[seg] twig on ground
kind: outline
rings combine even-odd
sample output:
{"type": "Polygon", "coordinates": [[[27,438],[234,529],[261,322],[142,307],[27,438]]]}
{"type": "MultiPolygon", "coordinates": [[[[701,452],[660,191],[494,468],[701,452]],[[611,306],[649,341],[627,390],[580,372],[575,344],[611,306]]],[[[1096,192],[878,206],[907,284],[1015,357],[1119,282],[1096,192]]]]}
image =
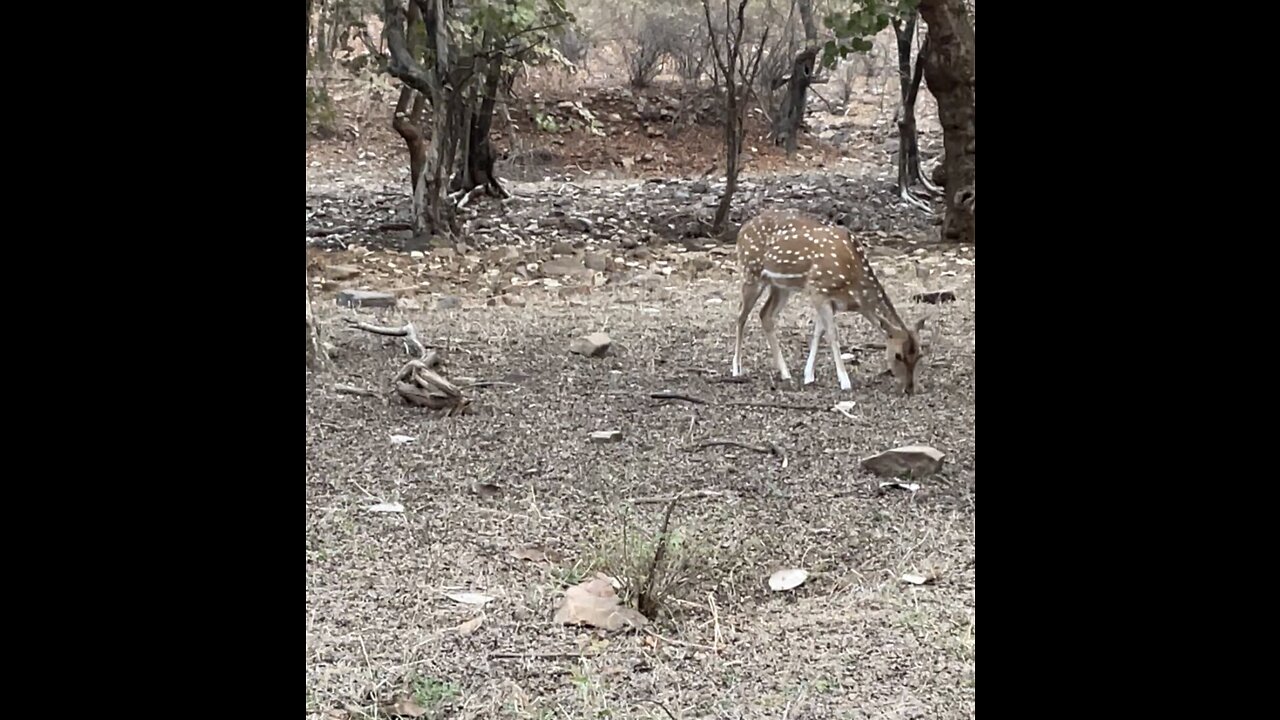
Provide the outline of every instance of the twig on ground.
{"type": "Polygon", "coordinates": [[[534,652],[530,653],[510,652],[494,652],[487,657],[490,659],[574,659],[588,657],[581,652],[534,652]]]}
{"type": "Polygon", "coordinates": [[[684,492],[677,495],[654,496],[650,496],[631,499],[628,501],[634,504],[649,504],[668,503],[672,502],[678,498],[684,499],[704,497],[721,497],[729,494],[723,491],[701,489],[700,490],[684,492]]]}
{"type": "Polygon", "coordinates": [[[664,391],[658,392],[650,393],[649,398],[659,400],[679,400],[697,404],[709,404],[706,400],[694,396],[673,392],[664,391]]]}
{"type": "Polygon", "coordinates": [[[341,383],[334,384],[334,390],[340,394],[344,394],[364,396],[376,398],[381,396],[377,392],[364,388],[352,385],[341,383]]]}
{"type": "Polygon", "coordinates": [[[434,357],[435,353],[428,354],[427,348],[420,341],[412,324],[408,323],[401,327],[381,326],[347,318],[347,323],[357,329],[376,334],[397,337],[404,337],[406,344],[410,345],[413,352],[420,358],[428,360],[428,364],[433,366],[439,362],[429,360],[434,357]]]}
{"type": "Polygon", "coordinates": [[[770,441],[767,446],[756,446],[732,440],[705,440],[690,448],[690,452],[716,446],[724,446],[735,447],[763,454],[770,454],[780,458],[784,469],[789,465],[788,457],[782,447],[770,441]]]}
{"type": "Polygon", "coordinates": [[[816,411],[820,411],[824,412],[830,409],[828,406],[820,405],[811,405],[746,401],[731,401],[724,404],[731,406],[774,409],[816,411]]]}
{"type": "Polygon", "coordinates": [[[519,387],[520,384],[506,381],[490,380],[482,380],[469,383],[464,383],[457,386],[462,389],[481,387],[519,387]]]}
{"type": "Polygon", "coordinates": [[[671,720],[676,720],[675,716],[660,702],[656,700],[649,700],[648,702],[658,706],[661,710],[662,709],[671,720]]]}

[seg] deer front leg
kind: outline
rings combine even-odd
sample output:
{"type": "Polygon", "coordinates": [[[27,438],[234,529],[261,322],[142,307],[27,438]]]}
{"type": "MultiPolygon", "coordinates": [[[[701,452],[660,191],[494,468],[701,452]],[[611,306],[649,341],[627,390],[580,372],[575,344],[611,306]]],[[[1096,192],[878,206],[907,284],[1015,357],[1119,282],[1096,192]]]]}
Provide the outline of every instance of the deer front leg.
{"type": "Polygon", "coordinates": [[[771,351],[782,380],[790,381],[792,378],[782,353],[779,341],[776,335],[776,321],[792,291],[775,286],[770,290],[770,295],[760,313],[761,322],[771,351]]]}
{"type": "Polygon", "coordinates": [[[817,307],[821,322],[825,327],[834,363],[836,368],[840,386],[843,391],[848,391],[852,389],[852,384],[845,368],[841,355],[840,346],[833,308],[830,302],[820,302],[817,307]]]}

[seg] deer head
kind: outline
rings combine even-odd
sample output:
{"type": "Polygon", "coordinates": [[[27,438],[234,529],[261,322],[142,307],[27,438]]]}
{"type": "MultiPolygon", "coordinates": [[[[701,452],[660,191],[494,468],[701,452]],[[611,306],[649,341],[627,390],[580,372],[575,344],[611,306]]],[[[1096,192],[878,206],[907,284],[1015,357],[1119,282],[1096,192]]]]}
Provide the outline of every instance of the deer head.
{"type": "Polygon", "coordinates": [[[886,358],[887,364],[893,375],[899,382],[904,393],[910,395],[914,393],[917,362],[925,355],[919,336],[919,331],[924,327],[925,319],[921,318],[916,324],[914,329],[885,327],[887,338],[886,347],[886,358]]]}

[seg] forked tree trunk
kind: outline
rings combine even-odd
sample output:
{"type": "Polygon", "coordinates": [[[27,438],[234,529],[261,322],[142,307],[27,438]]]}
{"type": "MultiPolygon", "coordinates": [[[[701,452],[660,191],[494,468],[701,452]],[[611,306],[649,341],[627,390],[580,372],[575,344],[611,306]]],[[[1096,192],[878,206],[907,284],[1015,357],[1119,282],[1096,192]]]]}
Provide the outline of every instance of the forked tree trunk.
{"type": "Polygon", "coordinates": [[[970,201],[976,191],[975,50],[975,34],[968,17],[964,0],[921,0],[919,10],[928,27],[928,53],[925,57],[924,76],[938,103],[939,118],[944,132],[945,196],[946,213],[941,234],[943,241],[974,243],[976,234],[975,204],[970,201]]]}

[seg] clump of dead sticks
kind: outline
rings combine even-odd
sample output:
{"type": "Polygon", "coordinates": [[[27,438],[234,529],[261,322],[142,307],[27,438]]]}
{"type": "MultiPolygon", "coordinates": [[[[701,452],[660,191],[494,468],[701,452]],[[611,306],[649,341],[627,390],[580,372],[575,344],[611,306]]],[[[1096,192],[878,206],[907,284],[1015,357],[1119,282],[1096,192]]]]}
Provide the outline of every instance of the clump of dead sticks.
{"type": "MultiPolygon", "coordinates": [[[[442,362],[438,354],[424,346],[411,322],[399,327],[376,325],[347,318],[348,325],[363,331],[380,335],[404,338],[406,352],[417,357],[408,361],[392,378],[394,392],[407,404],[424,408],[437,415],[452,416],[467,413],[472,405],[459,387],[440,373],[442,362]]],[[[352,394],[371,395],[376,393],[355,387],[338,385],[334,388],[339,392],[348,392],[352,394]]]]}

